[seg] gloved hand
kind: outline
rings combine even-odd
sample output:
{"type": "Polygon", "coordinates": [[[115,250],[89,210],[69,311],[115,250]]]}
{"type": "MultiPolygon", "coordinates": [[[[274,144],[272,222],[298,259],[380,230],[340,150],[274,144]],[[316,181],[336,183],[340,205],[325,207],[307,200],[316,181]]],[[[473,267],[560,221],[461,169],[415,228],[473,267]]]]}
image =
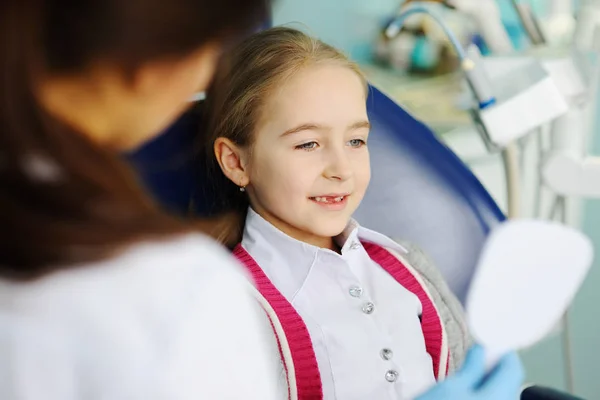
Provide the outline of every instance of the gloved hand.
{"type": "Polygon", "coordinates": [[[462,368],[454,375],[449,377],[444,381],[435,386],[423,395],[420,396],[415,400],[516,400],[520,398],[521,387],[524,377],[523,367],[517,355],[512,353],[502,358],[493,370],[486,375],[484,349],[476,345],[468,354],[462,368]]]}

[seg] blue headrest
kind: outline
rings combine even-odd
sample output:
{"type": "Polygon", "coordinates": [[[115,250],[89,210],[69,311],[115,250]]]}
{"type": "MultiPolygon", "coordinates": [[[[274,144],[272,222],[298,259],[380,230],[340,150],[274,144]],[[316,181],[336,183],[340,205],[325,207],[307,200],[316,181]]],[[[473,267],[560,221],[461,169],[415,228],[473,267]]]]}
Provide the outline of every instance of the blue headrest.
{"type": "Polygon", "coordinates": [[[125,155],[129,162],[135,167],[142,181],[150,192],[164,208],[173,213],[184,215],[189,213],[193,205],[195,210],[198,202],[201,214],[209,210],[202,208],[205,202],[197,200],[198,188],[204,186],[205,176],[196,168],[199,149],[198,137],[200,112],[191,109],[163,133],[155,139],[133,153],[125,155]]]}
{"type": "Polygon", "coordinates": [[[372,87],[368,102],[368,111],[372,126],[369,142],[371,156],[372,180],[365,198],[355,216],[360,223],[394,238],[410,240],[423,248],[430,256],[444,275],[453,291],[464,300],[482,245],[491,227],[504,220],[504,216],[491,197],[474,175],[455,154],[438,140],[432,132],[377,89],[372,87]]]}

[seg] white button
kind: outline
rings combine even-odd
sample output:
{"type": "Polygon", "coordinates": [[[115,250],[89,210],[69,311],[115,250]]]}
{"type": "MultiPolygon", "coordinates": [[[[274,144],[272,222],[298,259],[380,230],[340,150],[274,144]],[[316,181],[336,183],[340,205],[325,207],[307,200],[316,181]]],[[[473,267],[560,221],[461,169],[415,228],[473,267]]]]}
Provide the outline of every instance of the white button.
{"type": "Polygon", "coordinates": [[[363,289],[360,287],[356,286],[349,288],[349,292],[352,297],[359,298],[361,297],[363,293],[363,289]]]}
{"type": "Polygon", "coordinates": [[[393,358],[393,354],[392,350],[385,348],[381,350],[380,354],[383,360],[389,361],[390,360],[393,358]]]}
{"type": "Polygon", "coordinates": [[[398,372],[393,370],[390,370],[386,372],[385,378],[388,382],[392,383],[396,381],[398,377],[398,372]]]}
{"type": "Polygon", "coordinates": [[[355,250],[360,248],[361,246],[360,242],[353,242],[351,246],[350,245],[350,249],[355,250]]]}
{"type": "Polygon", "coordinates": [[[366,314],[372,314],[374,311],[375,307],[373,303],[372,302],[368,302],[363,305],[362,311],[366,314]]]}

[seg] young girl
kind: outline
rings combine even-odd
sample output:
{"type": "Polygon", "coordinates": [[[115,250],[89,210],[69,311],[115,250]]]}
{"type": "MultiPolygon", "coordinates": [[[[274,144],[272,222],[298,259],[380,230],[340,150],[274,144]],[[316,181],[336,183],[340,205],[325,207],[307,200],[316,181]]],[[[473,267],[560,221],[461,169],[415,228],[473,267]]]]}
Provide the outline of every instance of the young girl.
{"type": "Polygon", "coordinates": [[[226,59],[208,95],[209,130],[212,136],[208,146],[214,153],[213,175],[222,194],[220,206],[229,211],[236,210],[246,217],[240,228],[241,242],[233,251],[252,275],[279,342],[291,398],[308,399],[410,399],[446,376],[462,362],[469,340],[460,306],[435,269],[418,249],[408,244],[399,244],[378,233],[360,226],[351,217],[363,198],[370,179],[368,140],[370,124],[366,109],[368,86],[358,67],[335,49],[296,30],[280,27],[258,33],[241,43],[226,59]]]}

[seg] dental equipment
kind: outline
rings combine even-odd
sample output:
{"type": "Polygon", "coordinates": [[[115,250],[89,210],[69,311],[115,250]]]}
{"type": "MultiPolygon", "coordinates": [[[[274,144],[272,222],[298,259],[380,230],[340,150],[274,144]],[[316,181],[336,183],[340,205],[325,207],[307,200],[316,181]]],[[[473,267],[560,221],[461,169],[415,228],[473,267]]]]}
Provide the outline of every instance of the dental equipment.
{"type": "MultiPolygon", "coordinates": [[[[550,211],[549,219],[558,220],[564,224],[568,223],[567,208],[567,200],[575,198],[600,198],[600,157],[590,156],[586,150],[588,139],[595,126],[595,113],[600,82],[600,8],[597,1],[583,1],[580,6],[577,22],[572,39],[574,50],[543,63],[558,84],[569,105],[569,111],[553,121],[550,127],[550,145],[549,149],[539,148],[541,181],[536,189],[539,193],[543,184],[556,196],[550,211]]],[[[575,392],[574,364],[570,336],[569,311],[565,310],[561,326],[561,333],[565,372],[566,387],[571,394],[575,392]]],[[[560,5],[566,8],[555,8],[553,12],[563,12],[567,20],[571,5],[569,1],[563,1],[560,5]]],[[[539,196],[536,200],[536,207],[541,207],[539,196]]]]}
{"type": "Polygon", "coordinates": [[[589,1],[581,5],[579,22],[574,39],[575,46],[584,56],[580,57],[581,70],[588,95],[572,108],[568,114],[555,121],[551,130],[551,147],[546,156],[542,168],[542,175],[545,185],[553,191],[557,196],[566,197],[600,198],[600,157],[588,155],[586,151],[588,136],[593,130],[595,122],[594,113],[597,108],[597,96],[600,89],[600,26],[600,4],[589,1]]]}
{"type": "Polygon", "coordinates": [[[518,16],[524,29],[533,45],[541,45],[546,43],[546,39],[544,34],[541,28],[538,20],[532,11],[530,5],[518,0],[512,0],[513,5],[518,16]]]}
{"type": "Polygon", "coordinates": [[[476,61],[469,57],[456,37],[439,16],[429,9],[419,5],[414,6],[411,4],[392,21],[388,26],[386,30],[387,37],[391,39],[398,35],[407,18],[416,14],[425,14],[431,17],[443,30],[456,52],[461,63],[461,67],[467,77],[467,81],[475,96],[481,109],[485,108],[495,103],[495,99],[491,91],[491,85],[484,72],[476,61]]]}
{"type": "Polygon", "coordinates": [[[525,63],[518,63],[509,71],[504,70],[495,72],[492,80],[491,71],[482,61],[481,55],[476,47],[472,45],[466,52],[454,35],[438,16],[430,10],[415,4],[408,7],[391,22],[386,31],[387,36],[391,38],[398,34],[406,18],[414,14],[421,13],[427,14],[439,24],[456,50],[467,82],[477,102],[477,106],[470,108],[471,115],[478,131],[490,152],[501,151],[506,171],[508,200],[508,217],[514,217],[519,214],[520,190],[519,169],[515,141],[568,111],[567,103],[556,85],[544,68],[535,59],[525,63]]]}
{"type": "Polygon", "coordinates": [[[576,23],[574,13],[573,0],[548,0],[549,14],[542,20],[542,27],[545,31],[548,43],[559,45],[566,45],[571,43],[576,23]]]}
{"type": "Polygon", "coordinates": [[[492,53],[501,54],[509,53],[513,51],[513,46],[508,34],[502,22],[499,8],[496,0],[448,0],[444,3],[471,17],[475,23],[486,44],[492,53]]]}

